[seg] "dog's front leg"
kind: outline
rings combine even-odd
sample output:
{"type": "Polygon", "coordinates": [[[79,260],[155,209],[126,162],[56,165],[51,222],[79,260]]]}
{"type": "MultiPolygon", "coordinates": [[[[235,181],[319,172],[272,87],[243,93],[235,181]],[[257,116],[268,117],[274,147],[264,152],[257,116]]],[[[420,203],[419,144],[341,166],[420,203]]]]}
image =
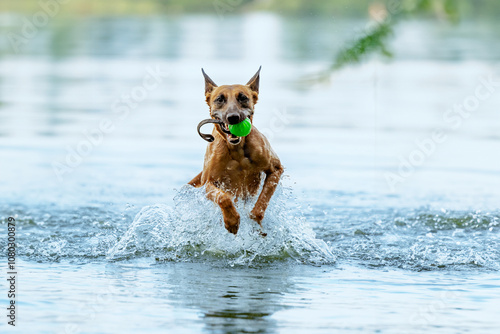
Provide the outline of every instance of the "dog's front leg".
{"type": "Polygon", "coordinates": [[[274,171],[267,173],[264,183],[262,191],[255,205],[250,214],[250,218],[256,221],[260,226],[264,216],[265,210],[266,210],[270,200],[275,191],[278,184],[281,176],[283,172],[283,167],[280,165],[274,169],[274,171]]]}
{"type": "Polygon", "coordinates": [[[240,221],[240,217],[233,203],[231,196],[227,193],[223,191],[218,188],[212,183],[207,183],[206,188],[207,198],[211,200],[215,203],[221,208],[226,229],[231,233],[236,235],[239,228],[240,221]]]}
{"type": "Polygon", "coordinates": [[[199,173],[199,174],[195,176],[192,180],[187,183],[191,185],[191,186],[196,187],[196,188],[201,186],[201,182],[202,172],[199,173]]]}

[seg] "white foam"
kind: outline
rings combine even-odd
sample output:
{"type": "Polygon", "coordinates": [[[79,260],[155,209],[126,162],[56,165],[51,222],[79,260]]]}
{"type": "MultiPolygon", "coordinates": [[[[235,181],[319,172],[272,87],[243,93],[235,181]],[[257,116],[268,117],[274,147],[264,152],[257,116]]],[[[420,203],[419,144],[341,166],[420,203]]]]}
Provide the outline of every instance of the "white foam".
{"type": "Polygon", "coordinates": [[[160,260],[181,261],[192,261],[197,259],[222,260],[231,265],[248,265],[254,263],[294,260],[301,263],[316,264],[324,264],[333,263],[336,258],[323,240],[317,239],[315,233],[300,212],[294,206],[294,202],[290,189],[279,186],[266,212],[262,225],[267,237],[260,236],[260,226],[249,218],[249,213],[253,207],[254,201],[239,201],[236,206],[241,217],[239,230],[236,236],[228,232],[223,225],[221,209],[205,198],[205,190],[201,188],[197,189],[187,185],[180,189],[174,200],[174,208],[161,204],[144,207],[137,215],[125,235],[108,251],[107,258],[113,260],[141,256],[154,256],[160,260]]]}

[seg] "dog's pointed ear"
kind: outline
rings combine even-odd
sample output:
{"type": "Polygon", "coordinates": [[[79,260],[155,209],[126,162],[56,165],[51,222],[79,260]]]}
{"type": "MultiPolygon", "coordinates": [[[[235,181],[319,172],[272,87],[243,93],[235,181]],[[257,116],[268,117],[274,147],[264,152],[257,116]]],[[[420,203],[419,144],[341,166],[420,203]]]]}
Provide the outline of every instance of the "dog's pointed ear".
{"type": "Polygon", "coordinates": [[[212,92],[212,90],[218,85],[204,72],[203,68],[201,69],[205,80],[205,93],[206,95],[212,92]]]}
{"type": "Polygon", "coordinates": [[[259,87],[260,75],[261,65],[258,70],[255,74],[248,82],[246,85],[253,91],[257,93],[259,92],[259,87]]]}

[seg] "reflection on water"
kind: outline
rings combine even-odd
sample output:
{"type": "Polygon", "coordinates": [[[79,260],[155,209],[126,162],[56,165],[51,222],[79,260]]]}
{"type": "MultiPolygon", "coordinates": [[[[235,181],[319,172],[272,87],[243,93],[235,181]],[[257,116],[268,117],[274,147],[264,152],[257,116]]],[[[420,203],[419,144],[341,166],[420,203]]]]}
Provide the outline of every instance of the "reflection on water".
{"type": "Polygon", "coordinates": [[[468,327],[486,333],[494,333],[498,325],[496,306],[498,299],[498,279],[495,274],[477,274],[464,277],[443,273],[408,273],[396,270],[377,271],[352,267],[326,268],[281,265],[259,268],[229,268],[197,263],[148,265],[144,260],[130,263],[56,264],[30,264],[23,278],[23,288],[30,301],[21,305],[25,319],[21,323],[22,329],[36,328],[38,332],[89,333],[97,332],[106,333],[141,332],[162,333],[169,331],[177,333],[197,333],[201,332],[220,333],[346,332],[424,333],[430,331],[437,333],[461,332],[468,327]]]}
{"type": "Polygon", "coordinates": [[[235,270],[228,268],[204,268],[202,276],[198,266],[190,267],[174,268],[167,282],[174,287],[168,298],[177,306],[187,308],[193,308],[200,312],[206,330],[212,332],[222,331],[226,333],[247,331],[258,333],[277,332],[278,322],[271,317],[275,312],[287,309],[287,306],[283,304],[283,296],[287,294],[295,294],[294,284],[290,281],[290,277],[297,274],[298,269],[280,265],[275,268],[263,268],[256,270],[249,269],[235,270]]]}

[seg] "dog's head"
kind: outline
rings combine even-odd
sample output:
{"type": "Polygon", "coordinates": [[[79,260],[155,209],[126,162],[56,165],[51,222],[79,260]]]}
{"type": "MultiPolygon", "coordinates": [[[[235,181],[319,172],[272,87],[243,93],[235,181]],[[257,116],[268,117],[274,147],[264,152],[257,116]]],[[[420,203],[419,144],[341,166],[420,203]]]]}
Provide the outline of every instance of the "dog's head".
{"type": "Polygon", "coordinates": [[[241,142],[241,137],[226,133],[219,127],[223,126],[226,131],[228,130],[228,125],[238,124],[248,118],[253,121],[254,106],[257,102],[259,89],[260,67],[256,74],[250,79],[246,85],[227,85],[217,86],[213,80],[202,70],[205,80],[205,91],[206,101],[210,109],[210,114],[213,119],[221,120],[224,124],[216,126],[218,132],[231,144],[236,145],[241,142]]]}

